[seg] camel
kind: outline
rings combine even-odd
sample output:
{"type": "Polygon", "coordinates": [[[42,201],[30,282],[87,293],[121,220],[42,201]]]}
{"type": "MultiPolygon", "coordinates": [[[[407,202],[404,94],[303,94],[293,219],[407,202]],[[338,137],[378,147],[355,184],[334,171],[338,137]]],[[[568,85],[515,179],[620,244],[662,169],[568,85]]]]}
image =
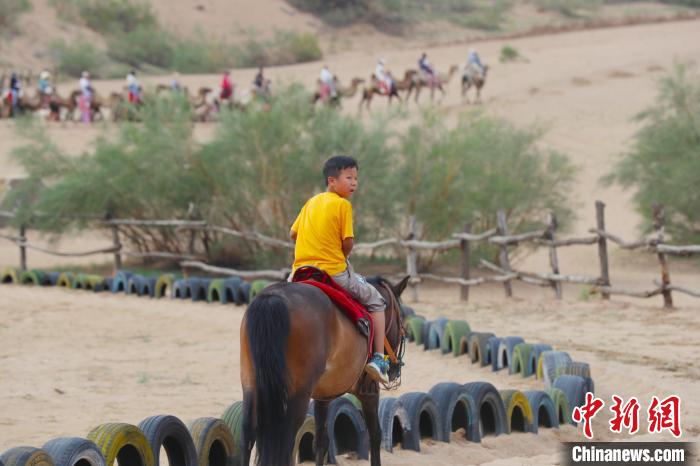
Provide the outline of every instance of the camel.
{"type": "MultiPolygon", "coordinates": [[[[366,81],[362,78],[352,78],[350,86],[344,86],[340,85],[339,80],[334,76],[334,80],[336,84],[336,96],[330,98],[325,102],[328,106],[341,108],[342,104],[342,98],[352,98],[356,94],[360,84],[366,81]]],[[[312,103],[315,104],[322,99],[320,90],[321,84],[320,80],[317,81],[319,90],[315,92],[312,98],[312,103]]]]}
{"type": "Polygon", "coordinates": [[[389,97],[389,103],[390,105],[394,96],[402,103],[402,100],[399,94],[399,91],[408,90],[407,100],[411,91],[414,87],[415,75],[415,70],[406,70],[403,80],[393,80],[393,84],[389,94],[383,93],[374,74],[370,77],[370,85],[363,90],[362,98],[357,109],[361,110],[363,103],[366,103],[367,110],[369,110],[371,101],[374,95],[385,96],[389,97]]]}
{"type": "Polygon", "coordinates": [[[488,65],[484,65],[483,72],[475,66],[469,64],[464,67],[462,78],[462,95],[466,100],[467,104],[469,101],[467,94],[468,91],[473,85],[476,89],[476,98],[475,103],[481,103],[480,94],[481,90],[485,83],[489,67],[488,65]]]}
{"type": "MultiPolygon", "coordinates": [[[[422,88],[426,87],[430,88],[431,101],[434,99],[434,92],[436,88],[441,91],[443,97],[445,93],[443,86],[448,84],[452,77],[458,69],[458,65],[452,65],[447,73],[443,73],[437,72],[434,81],[431,83],[427,80],[424,74],[416,72],[414,82],[415,86],[415,101],[417,102],[422,88]]],[[[409,91],[409,97],[410,95],[410,89],[409,91]]]]}

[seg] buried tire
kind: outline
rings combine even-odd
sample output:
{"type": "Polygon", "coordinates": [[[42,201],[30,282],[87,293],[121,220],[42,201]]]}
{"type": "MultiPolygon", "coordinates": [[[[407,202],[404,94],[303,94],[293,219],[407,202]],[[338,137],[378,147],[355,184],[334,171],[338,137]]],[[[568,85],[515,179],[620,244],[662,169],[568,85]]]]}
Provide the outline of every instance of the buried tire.
{"type": "Polygon", "coordinates": [[[508,433],[506,413],[504,404],[499,392],[492,384],[485,382],[471,382],[464,385],[474,401],[478,415],[478,426],[480,439],[487,435],[493,435],[497,436],[501,434],[508,433]]]}
{"type": "Polygon", "coordinates": [[[537,390],[535,391],[528,391],[524,392],[530,404],[532,411],[533,419],[531,432],[538,433],[539,427],[552,428],[559,428],[559,419],[557,413],[557,409],[551,397],[546,392],[537,390]]]}
{"type": "Polygon", "coordinates": [[[404,440],[406,431],[410,430],[410,420],[407,412],[402,403],[397,398],[390,397],[386,398],[380,398],[378,411],[379,419],[382,435],[382,440],[381,442],[382,448],[388,452],[393,452],[393,447],[399,444],[404,445],[404,440]]]}
{"type": "Polygon", "coordinates": [[[222,282],[222,288],[221,292],[223,295],[221,303],[234,303],[238,305],[243,303],[241,299],[240,292],[240,287],[243,281],[238,277],[231,277],[233,278],[223,279],[222,282]]]}
{"type": "Polygon", "coordinates": [[[151,447],[155,465],[157,466],[161,464],[160,453],[162,446],[165,451],[167,456],[169,466],[197,466],[197,455],[195,446],[187,428],[183,422],[175,416],[167,415],[155,415],[142,420],[139,426],[148,440],[151,447]]]}
{"type": "Polygon", "coordinates": [[[498,369],[502,369],[509,368],[510,372],[510,366],[512,363],[514,349],[517,344],[524,343],[524,339],[522,337],[514,336],[510,336],[502,339],[499,345],[497,356],[498,361],[497,362],[498,369]]]}
{"type": "Polygon", "coordinates": [[[441,343],[443,339],[445,331],[445,328],[449,320],[445,318],[439,318],[431,322],[428,331],[427,338],[423,341],[424,349],[429,350],[437,349],[441,347],[441,343]]]}
{"type": "Polygon", "coordinates": [[[295,465],[306,461],[315,462],[315,457],[314,443],[315,435],[315,421],[313,415],[307,415],[301,426],[296,433],[293,451],[293,460],[295,465]]]}
{"type": "MultiPolygon", "coordinates": [[[[585,402],[585,397],[587,390],[587,382],[581,376],[567,375],[562,375],[555,380],[552,388],[556,388],[562,391],[566,396],[568,403],[568,417],[571,419],[571,415],[575,407],[581,407],[585,402]]],[[[570,420],[572,424],[576,423],[572,420],[570,420]]]]}
{"type": "Polygon", "coordinates": [[[243,401],[236,401],[225,410],[221,417],[221,419],[228,427],[235,441],[235,446],[233,454],[235,463],[237,465],[240,461],[240,449],[242,432],[243,416],[243,401]]]}
{"type": "Polygon", "coordinates": [[[532,350],[529,363],[532,372],[536,378],[540,378],[537,374],[538,368],[538,364],[541,354],[546,351],[552,351],[551,345],[545,344],[534,344],[532,350]]]}
{"type": "Polygon", "coordinates": [[[515,432],[532,432],[533,416],[531,407],[527,398],[523,393],[518,390],[501,390],[500,394],[503,401],[506,412],[507,425],[508,429],[508,433],[515,432]]]}
{"type": "Polygon", "coordinates": [[[6,466],[54,466],[51,456],[44,450],[39,448],[24,446],[11,448],[0,455],[0,464],[4,464],[6,466]]]}
{"type": "Polygon", "coordinates": [[[346,397],[338,397],[329,404],[326,424],[329,442],[328,446],[327,459],[328,463],[337,464],[336,457],[341,454],[354,451],[359,459],[369,459],[369,436],[362,413],[352,401],[346,397]]]}
{"type": "Polygon", "coordinates": [[[537,373],[539,378],[543,379],[546,387],[551,387],[554,380],[555,380],[558,368],[563,367],[572,362],[571,358],[568,353],[561,351],[545,351],[540,356],[537,373]]]}
{"type": "Polygon", "coordinates": [[[225,305],[228,301],[225,291],[224,286],[224,279],[213,279],[209,285],[207,292],[207,302],[217,302],[225,305]]]}
{"type": "Polygon", "coordinates": [[[187,285],[186,297],[192,298],[192,301],[206,301],[207,299],[208,290],[211,280],[197,277],[193,277],[188,280],[187,285]]]}
{"type": "Polygon", "coordinates": [[[157,298],[170,297],[172,294],[173,284],[175,279],[173,274],[165,274],[159,276],[155,284],[154,289],[154,297],[157,298]]]}
{"type": "Polygon", "coordinates": [[[104,457],[106,466],[112,466],[117,461],[120,466],[154,466],[154,460],[151,448],[146,438],[141,430],[137,427],[133,425],[122,423],[106,423],[95,428],[88,434],[87,438],[92,441],[98,446],[104,457]]]}
{"type": "Polygon", "coordinates": [[[73,274],[69,272],[61,272],[57,280],[56,285],[58,287],[70,288],[74,288],[75,278],[73,274]]]}
{"type": "Polygon", "coordinates": [[[482,332],[472,332],[468,338],[470,362],[474,363],[478,363],[482,368],[490,364],[490,356],[489,345],[488,343],[490,338],[494,337],[494,333],[482,332]]]}
{"type": "Polygon", "coordinates": [[[48,285],[49,281],[46,273],[41,270],[35,269],[30,271],[24,271],[20,274],[19,279],[19,284],[25,285],[44,286],[48,285]]]}
{"type": "Polygon", "coordinates": [[[533,350],[533,345],[525,343],[521,343],[516,345],[513,352],[512,361],[509,367],[509,373],[512,374],[520,373],[524,377],[528,377],[534,374],[531,362],[533,350]]]}
{"type": "Polygon", "coordinates": [[[15,284],[19,283],[19,280],[17,270],[9,267],[4,269],[0,276],[0,283],[5,284],[15,284]]]}
{"type": "Polygon", "coordinates": [[[404,322],[405,331],[408,341],[414,342],[417,344],[422,344],[422,328],[425,318],[421,316],[411,316],[404,322]]]}
{"type": "Polygon", "coordinates": [[[223,421],[219,419],[208,417],[204,417],[190,422],[188,426],[197,454],[197,464],[200,466],[228,466],[233,464],[236,445],[235,439],[229,429],[223,421]]]}
{"type": "Polygon", "coordinates": [[[571,423],[571,419],[569,405],[566,395],[561,389],[551,388],[544,391],[550,397],[553,402],[558,425],[562,425],[571,423]]]}
{"type": "Polygon", "coordinates": [[[469,324],[463,320],[451,320],[446,324],[441,341],[441,352],[444,354],[452,353],[456,357],[468,351],[468,345],[462,346],[462,339],[467,338],[471,330],[469,324]]]}
{"type": "Polygon", "coordinates": [[[112,286],[110,291],[114,293],[125,292],[127,291],[129,279],[133,276],[133,272],[123,271],[118,271],[115,275],[113,279],[112,286]]]}
{"type": "Polygon", "coordinates": [[[172,299],[184,299],[187,297],[188,285],[188,279],[180,279],[174,281],[172,287],[172,299]]]}
{"type": "Polygon", "coordinates": [[[98,446],[91,441],[86,439],[74,437],[65,437],[53,439],[44,444],[42,448],[51,456],[54,466],[105,466],[105,460],[103,455],[98,446]]]}
{"type": "Polygon", "coordinates": [[[471,441],[477,442],[481,441],[476,414],[476,406],[472,397],[463,385],[448,382],[438,384],[432,387],[428,393],[437,406],[441,421],[440,427],[441,439],[446,442],[450,441],[451,432],[455,432],[459,429],[464,429],[465,438],[471,441]]]}
{"type": "Polygon", "coordinates": [[[488,339],[488,346],[490,362],[492,369],[494,372],[502,369],[502,366],[499,366],[499,357],[498,357],[500,345],[504,338],[497,337],[495,336],[488,339]]]}
{"type": "Polygon", "coordinates": [[[404,432],[404,437],[403,448],[409,450],[420,451],[420,442],[421,438],[429,437],[435,440],[441,440],[440,427],[442,423],[438,409],[434,402],[428,394],[420,392],[413,392],[400,395],[399,400],[407,411],[409,417],[410,427],[409,431],[404,432]]]}

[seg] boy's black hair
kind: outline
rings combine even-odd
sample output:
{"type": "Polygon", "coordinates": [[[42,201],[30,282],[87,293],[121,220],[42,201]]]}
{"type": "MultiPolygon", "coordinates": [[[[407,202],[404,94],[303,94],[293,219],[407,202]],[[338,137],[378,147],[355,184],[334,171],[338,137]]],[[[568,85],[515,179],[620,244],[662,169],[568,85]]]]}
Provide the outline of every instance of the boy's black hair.
{"type": "Polygon", "coordinates": [[[359,168],[357,161],[353,157],[342,155],[337,155],[330,158],[324,163],[323,172],[325,182],[328,186],[328,177],[332,177],[337,178],[343,169],[352,168],[359,168]]]}

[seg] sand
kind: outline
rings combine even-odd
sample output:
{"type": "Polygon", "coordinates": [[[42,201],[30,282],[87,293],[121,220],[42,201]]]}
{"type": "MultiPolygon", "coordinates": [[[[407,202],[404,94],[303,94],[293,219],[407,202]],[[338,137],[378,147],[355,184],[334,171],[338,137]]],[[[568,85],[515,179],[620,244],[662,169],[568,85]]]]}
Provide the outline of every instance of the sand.
{"type": "MultiPolygon", "coordinates": [[[[83,435],[100,422],[123,421],[135,423],[152,414],[171,413],[184,419],[218,415],[241,394],[238,379],[238,329],[243,310],[239,308],[47,289],[1,286],[0,299],[0,450],[22,444],[39,445],[57,435],[83,435]]],[[[637,127],[631,118],[654,100],[656,80],[679,62],[700,57],[700,20],[509,40],[529,61],[504,65],[496,62],[503,40],[479,43],[479,52],[493,66],[484,93],[484,110],[507,118],[518,125],[544,124],[548,129],[542,144],[569,154],[580,168],[571,191],[581,213],[569,232],[584,233],[594,224],[593,200],[600,199],[607,203],[607,229],[627,239],[637,238],[639,219],[630,201],[631,193],[599,185],[599,178],[609,172],[616,156],[627,148],[637,127]]],[[[652,395],[665,396],[674,393],[682,396],[684,440],[696,440],[700,432],[698,405],[700,303],[690,298],[674,295],[679,308],[672,312],[660,311],[661,298],[646,300],[580,301],[578,287],[565,287],[565,301],[553,301],[551,290],[516,285],[515,299],[505,300],[500,286],[475,289],[469,305],[459,304],[456,287],[423,286],[415,309],[424,315],[466,318],[474,329],[524,337],[527,341],[548,343],[591,365],[598,395],[608,402],[612,393],[640,398],[644,407],[652,395]]],[[[581,439],[578,429],[568,426],[556,431],[488,438],[480,446],[457,439],[449,444],[425,442],[421,454],[403,451],[384,456],[385,464],[556,464],[559,441],[581,439]]],[[[476,368],[462,358],[443,357],[411,346],[407,355],[408,364],[399,393],[417,390],[426,391],[437,382],[486,380],[500,388],[539,389],[542,383],[476,368]]],[[[329,56],[326,60],[345,82],[352,76],[368,76],[377,57],[387,57],[393,71],[413,67],[422,48],[397,50],[348,51],[329,56]]],[[[613,283],[647,290],[659,273],[655,257],[611,249],[613,283]]],[[[595,247],[560,250],[561,272],[598,275],[595,247]]],[[[62,147],[79,152],[100,130],[70,124],[50,130],[62,147]]],[[[0,121],[0,170],[3,176],[21,174],[21,168],[7,153],[19,144],[11,125],[0,121]]],[[[269,69],[274,84],[297,78],[312,86],[320,63],[269,69]]],[[[427,49],[431,60],[441,70],[464,60],[469,43],[427,49]]],[[[441,105],[446,119],[453,122],[467,106],[460,100],[456,75],[441,105]]],[[[672,261],[672,282],[697,287],[698,267],[692,263],[672,261]]],[[[29,267],[96,263],[102,258],[57,259],[30,250],[29,267]]],[[[107,240],[99,233],[90,233],[62,241],[60,249],[73,250],[103,246],[107,240]]],[[[531,270],[547,270],[545,251],[520,257],[514,265],[531,270]]],[[[17,265],[18,249],[8,241],[0,241],[0,266],[17,265]]],[[[628,439],[606,431],[607,410],[593,422],[597,438],[605,440],[628,439]]],[[[215,86],[219,79],[215,75],[185,76],[186,84],[215,86]]],[[[253,70],[236,70],[233,78],[244,86],[252,80],[253,70]]],[[[122,87],[121,80],[95,83],[101,93],[122,87]]],[[[197,127],[200,138],[206,138],[213,125],[197,127]]],[[[143,78],[145,83],[167,82],[167,77],[143,78]]],[[[356,101],[346,103],[345,112],[354,113],[356,101]]],[[[670,438],[641,434],[638,439],[670,438]]],[[[356,464],[347,458],[341,464],[356,464]]]]}

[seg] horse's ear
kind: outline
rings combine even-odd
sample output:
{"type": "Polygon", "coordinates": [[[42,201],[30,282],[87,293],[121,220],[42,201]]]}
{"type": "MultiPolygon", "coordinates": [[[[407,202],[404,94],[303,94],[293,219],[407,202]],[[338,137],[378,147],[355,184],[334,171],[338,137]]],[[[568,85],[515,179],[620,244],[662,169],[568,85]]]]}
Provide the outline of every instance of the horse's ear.
{"type": "Polygon", "coordinates": [[[410,277],[411,276],[406,276],[397,284],[393,286],[394,293],[397,298],[401,296],[401,295],[405,290],[408,284],[410,277]]]}

